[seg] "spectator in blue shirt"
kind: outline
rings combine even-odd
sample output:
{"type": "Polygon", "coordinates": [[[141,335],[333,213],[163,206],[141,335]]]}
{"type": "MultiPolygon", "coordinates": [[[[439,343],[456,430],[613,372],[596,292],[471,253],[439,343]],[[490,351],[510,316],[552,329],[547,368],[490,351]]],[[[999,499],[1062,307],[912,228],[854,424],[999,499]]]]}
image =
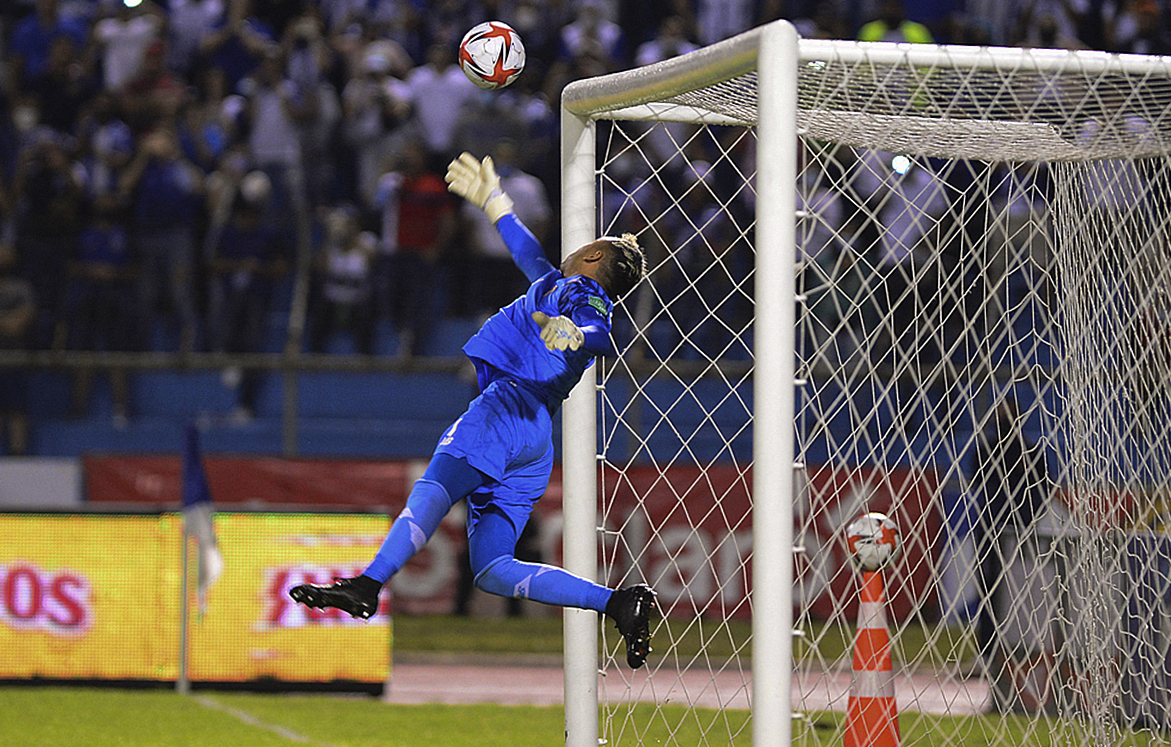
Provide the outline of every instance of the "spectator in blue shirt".
{"type": "Polygon", "coordinates": [[[230,0],[228,14],[216,22],[214,31],[201,39],[200,52],[209,65],[221,68],[227,76],[227,89],[234,92],[239,82],[252,73],[269,52],[277,49],[277,36],[271,25],[253,13],[251,0],[230,0]]]}
{"type": "MultiPolygon", "coordinates": [[[[76,257],[69,262],[66,298],[61,331],[67,348],[73,350],[134,351],[138,342],[138,305],[135,296],[135,268],[129,238],[125,227],[122,206],[114,194],[108,192],[94,200],[89,218],[78,239],[76,257]]],[[[113,417],[116,425],[124,425],[128,416],[128,382],[125,369],[110,369],[109,378],[113,401],[113,417]]],[[[94,371],[90,369],[78,369],[75,373],[72,412],[80,416],[88,406],[94,371]]]]}
{"type": "MultiPolygon", "coordinates": [[[[234,353],[259,352],[263,343],[267,319],[271,310],[278,282],[287,272],[289,265],[280,234],[264,216],[271,196],[271,184],[264,172],[252,171],[242,180],[231,218],[224,226],[214,246],[210,262],[209,315],[209,335],[212,351],[234,353]]],[[[253,416],[262,378],[252,370],[233,374],[237,390],[237,406],[231,417],[238,422],[246,422],[253,416]]]]}
{"type": "Polygon", "coordinates": [[[193,350],[197,342],[198,322],[193,285],[197,219],[201,217],[202,172],[183,156],[175,131],[172,125],[144,137],[134,158],[123,173],[120,187],[123,199],[129,204],[131,234],[140,260],[139,291],[143,320],[151,320],[164,308],[177,324],[180,334],[179,350],[193,350]]]}
{"type": "Polygon", "coordinates": [[[8,50],[14,64],[17,87],[23,91],[28,82],[43,72],[49,59],[51,46],[55,39],[62,36],[69,38],[77,49],[84,49],[87,43],[88,29],[83,21],[73,18],[64,18],[59,14],[59,0],[37,0],[35,11],[22,19],[15,24],[8,50]]]}

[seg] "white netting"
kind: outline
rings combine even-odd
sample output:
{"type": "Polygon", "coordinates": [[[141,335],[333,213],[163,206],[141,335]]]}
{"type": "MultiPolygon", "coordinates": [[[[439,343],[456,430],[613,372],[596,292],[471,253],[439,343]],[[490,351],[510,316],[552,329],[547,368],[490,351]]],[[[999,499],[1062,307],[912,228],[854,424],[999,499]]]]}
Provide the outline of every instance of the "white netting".
{"type": "MultiPolygon", "coordinates": [[[[794,508],[798,556],[794,688],[795,744],[841,744],[850,685],[859,575],[846,562],[841,532],[853,517],[869,509],[887,512],[899,523],[906,549],[885,579],[903,745],[1144,744],[1171,726],[1171,402],[1167,386],[1171,372],[1171,61],[1090,54],[803,42],[799,79],[800,177],[797,210],[798,251],[797,503],[794,508]]],[[[728,121],[755,122],[756,74],[740,72],[728,80],[652,100],[658,121],[599,121],[599,192],[604,233],[635,232],[648,250],[651,276],[615,316],[633,321],[615,332],[624,349],[600,367],[603,569],[610,583],[646,581],[657,588],[666,615],[645,670],[606,667],[603,736],[612,744],[741,744],[750,738],[750,620],[753,314],[754,244],[756,134],[752,128],[674,122],[707,111],[728,121]]],[[[619,641],[607,630],[606,650],[621,661],[619,641]]]]}
{"type": "MultiPolygon", "coordinates": [[[[751,551],[750,479],[751,437],[752,197],[744,161],[731,154],[752,145],[754,134],[742,128],[718,133],[703,127],[658,124],[607,128],[602,180],[603,230],[636,232],[648,255],[648,280],[617,315],[633,320],[615,335],[631,342],[618,358],[603,365],[603,524],[605,572],[616,585],[646,580],[656,588],[668,622],[656,631],[655,655],[644,671],[611,670],[603,690],[627,691],[654,702],[653,713],[639,715],[677,730],[681,715],[671,707],[701,704],[715,711],[744,710],[749,704],[747,559],[751,551]],[[681,155],[716,152],[714,160],[681,155]],[[718,172],[727,169],[728,179],[717,184],[718,172]]],[[[745,720],[691,716],[705,744],[723,744],[747,735],[745,720]]],[[[629,713],[605,724],[610,743],[632,744],[641,720],[629,713]]]]}

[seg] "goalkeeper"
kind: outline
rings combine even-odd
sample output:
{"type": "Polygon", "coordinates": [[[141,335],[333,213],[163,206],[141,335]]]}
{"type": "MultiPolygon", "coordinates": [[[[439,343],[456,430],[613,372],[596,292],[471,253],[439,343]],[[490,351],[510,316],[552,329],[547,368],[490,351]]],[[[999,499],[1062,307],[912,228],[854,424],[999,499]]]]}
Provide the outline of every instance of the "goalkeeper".
{"type": "Polygon", "coordinates": [[[291,598],[312,608],[333,607],[365,619],[377,612],[379,590],[427,542],[453,504],[466,497],[470,562],[477,587],[493,594],[603,612],[615,622],[626,643],[627,662],[633,669],[643,665],[650,650],[650,617],[655,607],[655,593],[644,584],[613,590],[556,567],[516,560],[514,548],[535,504],[547,487],[553,462],[552,416],[597,355],[610,350],[612,303],[633,289],[645,274],[645,258],[633,235],[600,238],[570,253],[558,270],[547,260],[540,245],[512,211],[512,201],[502,190],[490,156],[479,161],[466,152],[450,164],[446,177],[450,189],[484,210],[500,232],[516,263],[532,283],[526,293],[488,319],[463,348],[476,368],[480,394],[442,436],[426,471],[417,482],[374,559],[360,576],[335,580],[329,585],[299,585],[290,590],[291,598]]]}

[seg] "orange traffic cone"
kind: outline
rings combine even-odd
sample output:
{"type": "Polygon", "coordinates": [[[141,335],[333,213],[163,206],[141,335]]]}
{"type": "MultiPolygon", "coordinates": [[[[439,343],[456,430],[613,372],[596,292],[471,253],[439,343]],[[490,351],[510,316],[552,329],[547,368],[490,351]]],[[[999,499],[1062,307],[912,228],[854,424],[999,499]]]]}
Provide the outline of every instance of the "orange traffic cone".
{"type": "Polygon", "coordinates": [[[853,664],[853,675],[843,747],[899,747],[900,742],[897,709],[894,693],[890,640],[886,623],[884,584],[881,572],[863,572],[857,635],[853,664]]]}

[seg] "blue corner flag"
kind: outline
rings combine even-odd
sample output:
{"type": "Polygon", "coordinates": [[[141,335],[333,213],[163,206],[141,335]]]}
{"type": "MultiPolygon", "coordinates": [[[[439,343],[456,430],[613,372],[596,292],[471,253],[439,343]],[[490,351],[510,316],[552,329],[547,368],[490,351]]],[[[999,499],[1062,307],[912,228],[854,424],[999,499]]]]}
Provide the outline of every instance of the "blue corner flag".
{"type": "Polygon", "coordinates": [[[186,429],[182,471],[182,508],[184,516],[185,536],[196,538],[198,563],[197,594],[201,614],[206,611],[206,597],[208,588],[222,573],[224,562],[217,544],[213,520],[213,503],[200,453],[198,431],[194,424],[189,424],[186,429]]]}

